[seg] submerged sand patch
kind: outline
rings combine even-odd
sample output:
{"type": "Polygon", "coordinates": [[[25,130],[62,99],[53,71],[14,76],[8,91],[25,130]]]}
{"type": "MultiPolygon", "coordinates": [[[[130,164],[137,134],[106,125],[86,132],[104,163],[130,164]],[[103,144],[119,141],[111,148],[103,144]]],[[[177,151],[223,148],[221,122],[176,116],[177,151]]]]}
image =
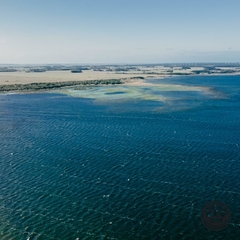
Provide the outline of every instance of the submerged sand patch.
{"type": "Polygon", "coordinates": [[[175,109],[176,110],[187,109],[191,108],[199,103],[201,99],[207,99],[222,98],[221,93],[215,90],[208,87],[200,86],[196,86],[176,84],[157,84],[149,83],[141,80],[136,82],[128,83],[122,85],[106,86],[86,87],[80,90],[72,88],[68,88],[60,90],[60,92],[74,97],[84,98],[93,100],[97,104],[111,104],[124,102],[143,101],[154,101],[156,104],[156,108],[160,111],[171,110],[175,109]],[[193,99],[197,99],[196,100],[193,105],[193,99]]]}

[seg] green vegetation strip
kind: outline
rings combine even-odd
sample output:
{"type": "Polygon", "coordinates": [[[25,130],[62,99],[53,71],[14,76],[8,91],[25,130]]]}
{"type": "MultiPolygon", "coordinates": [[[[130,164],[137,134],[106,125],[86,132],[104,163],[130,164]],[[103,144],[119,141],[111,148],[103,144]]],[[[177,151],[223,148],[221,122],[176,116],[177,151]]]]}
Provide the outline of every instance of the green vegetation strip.
{"type": "Polygon", "coordinates": [[[64,87],[80,85],[79,86],[87,85],[91,86],[92,85],[100,85],[117,84],[121,84],[124,82],[120,79],[110,79],[108,80],[97,80],[77,81],[70,81],[62,82],[40,83],[20,84],[4,85],[0,85],[0,92],[15,91],[32,91],[45,90],[59,88],[64,87]]]}

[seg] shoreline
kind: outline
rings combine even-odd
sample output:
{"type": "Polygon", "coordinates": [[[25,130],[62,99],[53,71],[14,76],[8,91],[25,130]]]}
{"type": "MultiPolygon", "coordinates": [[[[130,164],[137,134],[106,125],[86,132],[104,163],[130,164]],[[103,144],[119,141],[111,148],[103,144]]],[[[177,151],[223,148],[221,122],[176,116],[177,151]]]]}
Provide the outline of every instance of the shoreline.
{"type": "Polygon", "coordinates": [[[142,86],[151,86],[156,84],[152,83],[146,82],[146,80],[162,79],[171,77],[192,76],[233,76],[240,75],[238,72],[225,74],[227,73],[218,74],[220,73],[202,74],[182,74],[178,75],[162,74],[163,75],[155,74],[144,74],[140,73],[136,74],[122,73],[121,74],[117,73],[110,74],[106,73],[100,73],[90,74],[89,72],[86,74],[75,74],[71,75],[67,74],[66,76],[60,72],[55,73],[55,75],[53,73],[42,75],[42,73],[35,73],[31,74],[30,79],[24,79],[21,73],[8,73],[0,74],[0,94],[9,93],[24,93],[46,91],[63,89],[67,87],[79,87],[100,86],[109,85],[142,86]],[[54,76],[50,78],[49,75],[54,76]],[[12,79],[10,81],[5,79],[12,79]],[[110,77],[114,76],[114,78],[110,77]]]}
{"type": "Polygon", "coordinates": [[[0,93],[15,92],[20,92],[39,91],[60,89],[65,87],[80,86],[91,86],[104,85],[125,84],[125,82],[137,82],[146,78],[157,78],[159,79],[164,77],[157,74],[152,74],[135,71],[130,72],[126,71],[117,72],[115,71],[109,72],[105,70],[100,69],[100,70],[84,70],[80,73],[73,73],[69,71],[58,71],[36,72],[26,72],[22,71],[16,72],[0,72],[0,93]]]}
{"type": "Polygon", "coordinates": [[[18,84],[0,85],[0,93],[19,92],[24,92],[35,91],[33,92],[41,91],[54,90],[63,88],[67,87],[78,86],[87,86],[106,85],[110,84],[108,85],[122,84],[122,80],[120,79],[111,79],[107,80],[95,80],[79,81],[75,81],[55,82],[37,82],[26,84],[18,84]]]}

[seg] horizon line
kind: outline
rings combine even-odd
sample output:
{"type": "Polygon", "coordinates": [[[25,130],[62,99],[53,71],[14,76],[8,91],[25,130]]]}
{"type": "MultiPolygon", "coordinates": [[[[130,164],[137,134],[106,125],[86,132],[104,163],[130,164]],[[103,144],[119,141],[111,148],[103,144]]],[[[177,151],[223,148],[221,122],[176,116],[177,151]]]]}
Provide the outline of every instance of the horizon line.
{"type": "Polygon", "coordinates": [[[17,65],[21,66],[26,65],[140,65],[138,66],[145,65],[165,65],[167,64],[174,65],[172,64],[177,65],[190,64],[188,65],[195,64],[240,64],[240,62],[232,61],[234,62],[229,61],[225,62],[221,61],[222,62],[167,62],[155,63],[157,62],[149,63],[66,63],[68,62],[64,63],[0,63],[0,65],[17,65]]]}

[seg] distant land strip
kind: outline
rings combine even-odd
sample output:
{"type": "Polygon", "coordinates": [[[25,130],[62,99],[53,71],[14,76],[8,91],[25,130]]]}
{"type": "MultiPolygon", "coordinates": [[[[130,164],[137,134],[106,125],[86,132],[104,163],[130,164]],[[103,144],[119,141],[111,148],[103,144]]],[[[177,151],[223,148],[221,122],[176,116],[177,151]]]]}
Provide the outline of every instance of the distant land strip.
{"type": "Polygon", "coordinates": [[[77,86],[83,86],[102,85],[106,85],[123,84],[125,80],[121,79],[109,79],[107,80],[93,80],[79,81],[75,81],[55,82],[37,83],[21,84],[1,85],[0,86],[0,92],[19,91],[33,91],[46,90],[59,88],[64,87],[77,86]]]}

